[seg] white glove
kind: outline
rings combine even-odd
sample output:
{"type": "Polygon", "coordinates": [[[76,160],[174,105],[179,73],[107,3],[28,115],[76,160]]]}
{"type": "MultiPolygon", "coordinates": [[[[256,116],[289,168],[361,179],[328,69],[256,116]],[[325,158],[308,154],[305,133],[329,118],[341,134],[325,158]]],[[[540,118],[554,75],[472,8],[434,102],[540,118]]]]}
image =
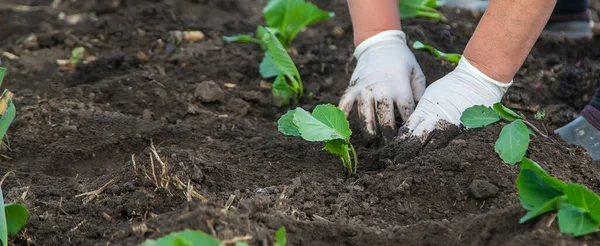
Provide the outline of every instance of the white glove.
{"type": "Polygon", "coordinates": [[[405,125],[411,131],[413,135],[418,137],[422,140],[426,139],[428,134],[435,129],[443,127],[442,121],[455,125],[460,125],[460,119],[463,111],[468,108],[477,105],[491,106],[501,100],[506,91],[512,83],[506,84],[496,81],[481,72],[469,63],[463,55],[458,65],[454,70],[442,78],[433,83],[429,86],[415,110],[405,125]]]}
{"type": "Polygon", "coordinates": [[[348,87],[340,101],[339,108],[349,115],[355,101],[358,103],[358,111],[364,130],[368,137],[374,137],[377,133],[377,121],[379,124],[381,133],[386,137],[394,137],[397,133],[395,119],[394,104],[398,108],[402,119],[406,121],[413,112],[416,104],[421,98],[425,90],[425,77],[413,54],[407,45],[405,33],[399,30],[388,30],[377,34],[367,39],[357,46],[354,55],[357,60],[357,65],[348,87]]]}

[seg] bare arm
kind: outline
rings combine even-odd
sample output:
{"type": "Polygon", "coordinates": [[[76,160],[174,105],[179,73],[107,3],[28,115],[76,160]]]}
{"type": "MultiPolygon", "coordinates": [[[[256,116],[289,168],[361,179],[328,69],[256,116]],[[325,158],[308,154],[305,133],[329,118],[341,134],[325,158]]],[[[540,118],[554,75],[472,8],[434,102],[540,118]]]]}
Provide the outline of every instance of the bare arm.
{"type": "Polygon", "coordinates": [[[399,11],[398,0],[347,0],[349,7],[353,25],[354,35],[354,41],[355,45],[359,45],[364,40],[380,32],[388,30],[401,30],[401,27],[399,11]]]}
{"type": "Polygon", "coordinates": [[[530,51],[543,29],[551,14],[556,3],[556,0],[491,0],[487,9],[466,48],[465,47],[464,55],[471,64],[483,73],[492,78],[503,83],[509,83],[512,79],[528,55],[530,51]]]}

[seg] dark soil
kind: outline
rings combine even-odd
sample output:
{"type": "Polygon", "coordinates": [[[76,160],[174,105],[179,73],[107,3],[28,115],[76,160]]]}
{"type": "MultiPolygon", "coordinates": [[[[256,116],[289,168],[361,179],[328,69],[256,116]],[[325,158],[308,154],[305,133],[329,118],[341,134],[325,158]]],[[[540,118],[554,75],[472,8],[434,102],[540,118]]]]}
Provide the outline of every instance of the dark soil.
{"type": "MultiPolygon", "coordinates": [[[[524,225],[517,222],[526,213],[519,205],[515,184],[519,169],[502,163],[492,148],[502,125],[476,130],[452,129],[436,133],[425,147],[413,141],[395,141],[384,146],[371,145],[360,139],[360,129],[353,129],[360,162],[358,177],[346,178],[337,159],[320,150],[322,145],[283,136],[276,131],[276,121],[288,108],[275,108],[269,91],[261,88],[258,67],[263,52],[256,45],[224,43],[220,36],[251,32],[262,22],[261,10],[266,2],[240,0],[64,1],[54,10],[50,0],[0,0],[0,51],[10,52],[20,59],[2,58],[1,65],[9,69],[3,85],[15,93],[18,114],[9,132],[10,151],[5,150],[0,172],[14,171],[3,184],[6,200],[25,204],[32,213],[25,229],[11,240],[16,245],[131,245],[185,228],[200,229],[223,239],[249,235],[251,245],[270,245],[275,230],[285,225],[291,245],[600,245],[598,233],[576,239],[560,233],[551,214],[524,225]],[[96,60],[69,70],[59,70],[55,60],[68,58],[72,48],[83,45],[96,60]],[[200,30],[207,35],[203,41],[175,46],[167,43],[169,30],[200,30]],[[57,17],[62,11],[67,15],[96,13],[94,17],[72,25],[57,17]],[[24,13],[9,7],[15,3],[39,6],[24,13]],[[160,161],[151,155],[155,145],[160,161]],[[194,190],[188,197],[188,183],[194,190]]],[[[558,36],[543,35],[520,71],[503,102],[531,116],[538,109],[546,109],[549,119],[533,123],[548,133],[576,117],[600,84],[600,39],[573,42],[558,36]]],[[[321,103],[337,103],[353,71],[351,23],[344,0],[315,1],[321,8],[336,12],[336,18],[308,27],[293,44],[299,54],[293,55],[307,88],[316,98],[303,100],[299,105],[308,110],[321,103]]],[[[600,162],[593,162],[581,148],[566,145],[553,134],[554,142],[535,137],[527,154],[556,177],[584,184],[600,193],[600,162]]],[[[402,22],[410,41],[419,40],[449,52],[461,52],[478,21],[469,13],[444,8],[448,23],[417,19],[402,22]]],[[[421,51],[415,53],[430,83],[452,70],[454,66],[421,51]]],[[[352,127],[360,125],[352,115],[352,127]]]]}

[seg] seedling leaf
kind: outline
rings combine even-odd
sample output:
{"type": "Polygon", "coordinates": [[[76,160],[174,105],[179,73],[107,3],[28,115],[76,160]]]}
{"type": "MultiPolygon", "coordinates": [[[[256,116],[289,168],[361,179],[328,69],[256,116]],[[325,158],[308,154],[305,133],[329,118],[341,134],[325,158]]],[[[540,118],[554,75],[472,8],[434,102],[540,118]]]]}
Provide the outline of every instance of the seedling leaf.
{"type": "Polygon", "coordinates": [[[519,223],[523,223],[545,213],[556,210],[558,208],[558,204],[564,199],[567,199],[563,196],[557,196],[541,206],[534,208],[528,212],[525,216],[520,219],[519,223]]]}
{"type": "Polygon", "coordinates": [[[16,235],[27,222],[28,216],[29,216],[29,212],[23,205],[19,204],[8,204],[4,206],[6,218],[7,231],[8,235],[16,235]]]}
{"type": "Polygon", "coordinates": [[[2,85],[3,79],[5,75],[6,71],[6,68],[0,67],[0,86],[2,85]]]}
{"type": "Polygon", "coordinates": [[[9,127],[13,121],[15,117],[16,111],[16,109],[12,101],[12,99],[8,99],[8,106],[6,112],[2,116],[0,119],[0,141],[2,140],[5,135],[9,127]]]}
{"type": "Polygon", "coordinates": [[[508,164],[513,165],[522,160],[526,153],[530,139],[529,138],[529,132],[526,125],[520,120],[516,120],[511,123],[507,125],[502,129],[498,139],[495,145],[495,150],[499,155],[504,162],[508,164]]]}
{"type": "Polygon", "coordinates": [[[244,242],[237,242],[233,245],[238,246],[248,246],[248,243],[244,242]]]}
{"type": "Polygon", "coordinates": [[[419,41],[415,41],[413,44],[413,48],[416,49],[423,50],[427,50],[429,51],[437,57],[441,57],[446,59],[446,60],[450,62],[457,63],[459,62],[462,56],[461,54],[451,53],[446,53],[438,50],[433,47],[434,46],[423,44],[423,43],[419,41]]]}
{"type": "Polygon", "coordinates": [[[268,30],[269,34],[269,39],[265,40],[267,48],[267,52],[271,58],[273,63],[281,73],[281,74],[289,76],[299,77],[298,71],[293,61],[289,55],[286,50],[272,32],[268,30]]]}
{"type": "Polygon", "coordinates": [[[291,136],[300,136],[300,131],[299,133],[298,128],[293,122],[294,112],[295,114],[296,110],[289,110],[288,112],[281,117],[278,121],[278,131],[286,135],[291,136]]]}
{"type": "Polygon", "coordinates": [[[345,114],[340,109],[330,104],[325,105],[318,105],[313,111],[312,115],[301,108],[297,108],[294,113],[293,122],[297,126],[300,133],[303,138],[308,141],[324,141],[338,139],[348,140],[351,134],[348,121],[345,118],[345,114]]]}
{"type": "Polygon", "coordinates": [[[564,194],[564,190],[567,186],[568,185],[564,182],[551,176],[542,168],[535,162],[525,157],[524,157],[521,164],[520,168],[521,170],[528,169],[533,171],[543,179],[547,184],[551,186],[562,194],[564,194]]]}
{"type": "Polygon", "coordinates": [[[85,48],[83,47],[75,47],[71,52],[70,62],[74,64],[80,61],[84,56],[85,52],[85,48]]]}
{"type": "Polygon", "coordinates": [[[222,39],[228,42],[241,42],[254,43],[261,44],[262,46],[263,42],[261,40],[254,38],[249,35],[239,34],[241,35],[231,36],[223,36],[222,39]]]}
{"type": "Polygon", "coordinates": [[[286,235],[286,231],[285,227],[281,227],[276,231],[275,236],[276,240],[273,246],[285,246],[287,243],[286,235]]]}
{"type": "Polygon", "coordinates": [[[265,51],[263,59],[259,65],[259,72],[261,76],[261,77],[266,78],[274,77],[282,74],[282,73],[274,63],[273,60],[270,55],[266,52],[265,51]]]}
{"type": "Polygon", "coordinates": [[[174,232],[167,235],[156,240],[147,240],[139,246],[226,246],[222,242],[201,231],[195,230],[191,230],[187,229],[180,232],[174,232]]]}
{"type": "Polygon", "coordinates": [[[592,219],[598,223],[600,223],[600,197],[592,191],[584,186],[579,184],[569,183],[564,191],[570,204],[571,204],[585,212],[589,213],[589,215],[592,219]]]}
{"type": "Polygon", "coordinates": [[[546,116],[546,112],[544,110],[540,110],[536,112],[535,117],[536,120],[543,120],[546,116]]]}
{"type": "Polygon", "coordinates": [[[277,100],[279,100],[279,106],[287,105],[289,102],[289,98],[293,96],[294,92],[290,86],[286,81],[285,76],[281,75],[279,75],[275,80],[273,84],[271,89],[274,97],[277,100]]]}
{"type": "Polygon", "coordinates": [[[285,38],[283,43],[286,47],[292,42],[300,31],[306,26],[316,22],[330,18],[335,16],[335,14],[331,12],[327,12],[320,9],[315,5],[309,2],[305,2],[304,0],[270,0],[267,5],[263,10],[267,25],[279,29],[284,34],[285,38]]]}
{"type": "Polygon", "coordinates": [[[598,227],[600,224],[592,219],[590,216],[590,214],[579,208],[574,206],[570,206],[568,205],[561,205],[561,207],[558,211],[558,222],[559,228],[562,233],[568,233],[572,234],[577,237],[591,233],[597,231],[598,227]]]}
{"type": "Polygon", "coordinates": [[[479,106],[474,106],[466,109],[462,114],[460,119],[463,125],[467,127],[473,128],[477,128],[489,125],[499,121],[500,119],[499,115],[491,108],[481,105],[477,105],[479,106]]]}
{"type": "Polygon", "coordinates": [[[534,210],[539,209],[555,198],[564,194],[550,185],[540,176],[534,171],[529,169],[521,169],[519,176],[517,180],[517,186],[519,197],[521,203],[524,208],[531,211],[534,210]]]}
{"type": "Polygon", "coordinates": [[[434,3],[430,0],[399,0],[399,4],[400,12],[401,19],[405,19],[419,17],[423,17],[432,19],[437,20],[443,20],[446,18],[439,11],[435,9],[437,3],[434,3]]]}
{"type": "Polygon", "coordinates": [[[517,119],[525,119],[524,115],[520,115],[515,112],[507,107],[500,103],[497,103],[493,105],[493,109],[497,112],[496,113],[506,120],[511,121],[513,121],[517,119]]]}
{"type": "MultiPolygon", "coordinates": [[[[6,213],[5,209],[0,209],[0,240],[2,243],[2,245],[8,245],[8,233],[7,222],[6,213]]],[[[4,203],[2,190],[0,187],[0,205],[4,206],[4,203]]]]}
{"type": "Polygon", "coordinates": [[[350,149],[348,145],[345,140],[340,139],[336,139],[334,140],[326,141],[326,145],[323,149],[327,151],[332,154],[339,156],[341,160],[344,167],[345,168],[349,170],[352,170],[350,155],[350,149]]]}

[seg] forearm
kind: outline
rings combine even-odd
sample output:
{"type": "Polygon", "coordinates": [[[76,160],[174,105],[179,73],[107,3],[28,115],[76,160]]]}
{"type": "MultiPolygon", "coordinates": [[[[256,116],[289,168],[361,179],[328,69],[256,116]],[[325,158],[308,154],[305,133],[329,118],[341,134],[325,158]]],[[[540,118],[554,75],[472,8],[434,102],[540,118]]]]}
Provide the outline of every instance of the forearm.
{"type": "Polygon", "coordinates": [[[387,30],[401,30],[401,26],[399,13],[398,0],[378,0],[374,1],[370,0],[347,0],[353,25],[354,39],[355,45],[359,45],[364,40],[380,32],[387,30]]]}
{"type": "Polygon", "coordinates": [[[503,83],[509,83],[523,63],[537,39],[542,31],[550,16],[556,3],[556,0],[491,0],[487,9],[466,48],[463,55],[471,64],[483,73],[492,78],[503,83]]]}

